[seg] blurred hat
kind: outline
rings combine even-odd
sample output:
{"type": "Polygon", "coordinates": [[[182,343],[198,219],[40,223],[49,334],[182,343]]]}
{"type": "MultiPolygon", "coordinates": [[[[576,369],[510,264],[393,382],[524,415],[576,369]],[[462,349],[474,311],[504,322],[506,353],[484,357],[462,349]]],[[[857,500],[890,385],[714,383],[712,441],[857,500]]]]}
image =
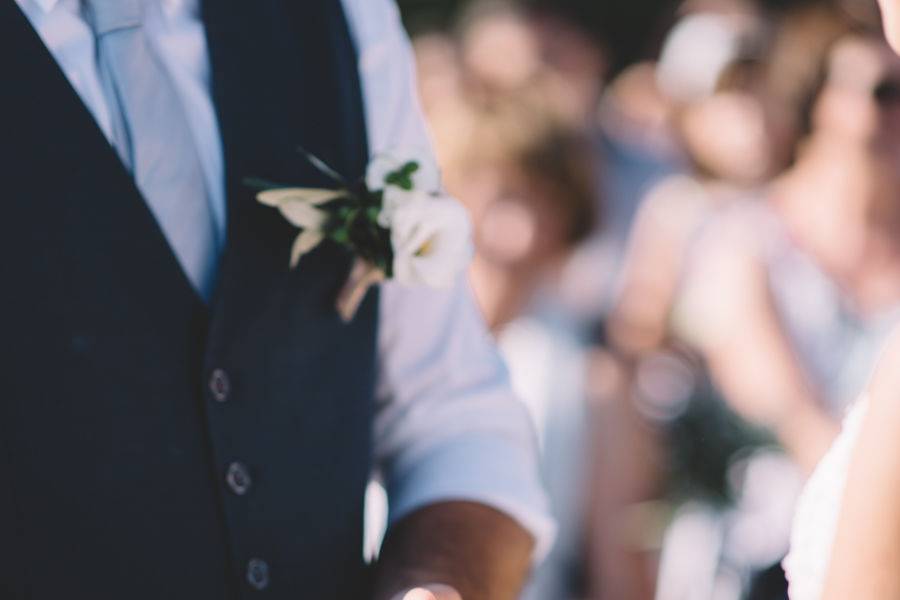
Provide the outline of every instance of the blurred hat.
{"type": "Polygon", "coordinates": [[[757,21],[749,16],[729,15],[702,12],[685,16],[674,26],[664,42],[657,67],[657,82],[662,92],[675,101],[686,103],[706,97],[715,92],[723,76],[734,62],[754,56],[754,46],[759,38],[757,21]]]}

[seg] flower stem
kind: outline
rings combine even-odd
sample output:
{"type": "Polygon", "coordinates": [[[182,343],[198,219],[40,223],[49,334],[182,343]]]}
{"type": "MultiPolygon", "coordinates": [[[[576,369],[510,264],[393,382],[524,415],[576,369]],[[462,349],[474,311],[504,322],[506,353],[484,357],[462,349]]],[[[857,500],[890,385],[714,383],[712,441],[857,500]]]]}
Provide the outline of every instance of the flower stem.
{"type": "Polygon", "coordinates": [[[337,309],[340,316],[345,323],[351,322],[356,314],[369,289],[373,286],[385,280],[385,275],[383,271],[371,263],[362,259],[356,259],[350,275],[338,297],[337,304],[337,309]]]}

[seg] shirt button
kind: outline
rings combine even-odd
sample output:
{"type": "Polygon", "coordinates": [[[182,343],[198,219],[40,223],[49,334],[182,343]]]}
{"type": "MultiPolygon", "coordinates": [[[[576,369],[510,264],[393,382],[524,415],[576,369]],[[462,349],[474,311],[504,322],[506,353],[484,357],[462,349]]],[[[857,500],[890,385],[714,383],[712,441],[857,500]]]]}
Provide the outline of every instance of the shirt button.
{"type": "Polygon", "coordinates": [[[210,377],[209,386],[213,398],[218,402],[223,403],[227,401],[230,395],[231,387],[229,378],[226,372],[221,369],[215,369],[210,377]]]}
{"type": "Polygon", "coordinates": [[[226,474],[226,482],[231,491],[238,496],[242,496],[249,492],[252,485],[252,480],[249,471],[245,465],[239,462],[233,462],[228,466],[226,474]]]}
{"type": "Polygon", "coordinates": [[[268,565],[263,559],[254,558],[248,562],[246,575],[247,581],[252,588],[260,591],[266,589],[270,583],[270,574],[268,565]]]}

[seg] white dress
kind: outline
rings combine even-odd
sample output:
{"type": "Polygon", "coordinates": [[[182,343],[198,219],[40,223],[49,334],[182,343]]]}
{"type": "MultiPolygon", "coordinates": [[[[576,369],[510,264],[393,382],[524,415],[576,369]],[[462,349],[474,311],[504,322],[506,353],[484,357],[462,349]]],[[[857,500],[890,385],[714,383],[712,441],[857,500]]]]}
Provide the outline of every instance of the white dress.
{"type": "Polygon", "coordinates": [[[808,482],[798,502],[791,542],[791,552],[783,563],[789,583],[789,596],[791,600],[820,600],[824,587],[838,523],[842,500],[852,457],[868,404],[864,396],[851,410],[845,420],[841,433],[808,482]]]}

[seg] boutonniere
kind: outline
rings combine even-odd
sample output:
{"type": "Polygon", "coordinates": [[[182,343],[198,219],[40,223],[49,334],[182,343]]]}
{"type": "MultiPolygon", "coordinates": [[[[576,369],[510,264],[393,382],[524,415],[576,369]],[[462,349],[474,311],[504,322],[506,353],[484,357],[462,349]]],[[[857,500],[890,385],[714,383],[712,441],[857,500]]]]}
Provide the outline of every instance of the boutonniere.
{"type": "Polygon", "coordinates": [[[308,161],[335,182],[335,189],[279,187],[254,180],[248,183],[260,189],[256,199],[263,204],[278,209],[289,222],[301,230],[293,245],[289,262],[291,268],[297,268],[301,258],[327,239],[348,249],[355,257],[353,269],[337,300],[337,309],[344,322],[351,321],[370,287],[388,279],[410,286],[450,287],[467,266],[472,256],[471,227],[466,211],[457,201],[441,192],[438,168],[424,156],[408,156],[397,153],[379,154],[369,163],[364,181],[349,182],[317,157],[305,152],[308,161]]]}

